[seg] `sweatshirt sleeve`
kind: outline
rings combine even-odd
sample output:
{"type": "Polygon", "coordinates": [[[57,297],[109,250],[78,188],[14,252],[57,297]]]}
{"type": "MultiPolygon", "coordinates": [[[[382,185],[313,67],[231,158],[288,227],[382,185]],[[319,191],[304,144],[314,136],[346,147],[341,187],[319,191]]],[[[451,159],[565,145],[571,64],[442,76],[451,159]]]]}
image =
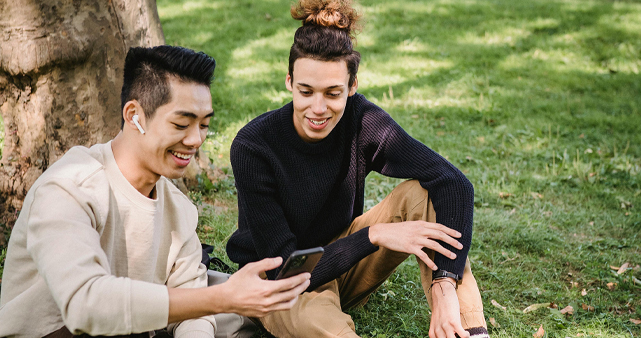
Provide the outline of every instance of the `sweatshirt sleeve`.
{"type": "Polygon", "coordinates": [[[447,249],[457,254],[457,258],[452,260],[437,252],[434,261],[439,268],[462,276],[468,252],[470,248],[472,235],[474,192],[473,186],[463,173],[439,154],[407,134],[386,112],[380,112],[365,115],[363,121],[363,134],[377,139],[369,141],[379,145],[371,160],[373,170],[389,177],[418,179],[422,187],[427,190],[434,207],[437,222],[460,232],[462,236],[459,240],[463,245],[463,250],[458,250],[447,244],[440,242],[447,249]]]}
{"type": "Polygon", "coordinates": [[[34,201],[31,205],[27,222],[27,250],[36,264],[39,273],[48,287],[62,315],[62,319],[69,330],[74,334],[85,333],[92,335],[122,335],[153,330],[166,327],[168,317],[168,292],[165,286],[110,275],[110,265],[100,243],[100,236],[97,228],[101,218],[98,207],[91,198],[80,191],[74,183],[68,180],[47,181],[35,189],[34,201]]]}
{"type": "MultiPolygon", "coordinates": [[[[200,242],[195,231],[189,231],[189,238],[185,241],[171,270],[167,283],[167,287],[172,288],[202,288],[207,287],[207,268],[201,263],[202,253],[200,242]]],[[[216,325],[215,317],[213,315],[195,319],[183,321],[179,323],[173,323],[168,326],[168,331],[173,332],[173,336],[177,338],[213,338],[216,325]]],[[[191,224],[189,228],[195,230],[196,224],[191,224]]],[[[177,234],[172,232],[172,236],[180,236],[177,234]]],[[[197,222],[194,219],[193,223],[197,222]]]]}

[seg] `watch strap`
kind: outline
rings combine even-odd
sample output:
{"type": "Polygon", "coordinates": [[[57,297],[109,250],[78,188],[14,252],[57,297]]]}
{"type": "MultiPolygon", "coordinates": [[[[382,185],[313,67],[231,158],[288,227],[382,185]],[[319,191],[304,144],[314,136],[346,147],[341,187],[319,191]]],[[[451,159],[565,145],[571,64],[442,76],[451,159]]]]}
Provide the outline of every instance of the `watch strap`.
{"type": "Polygon", "coordinates": [[[454,279],[458,285],[461,281],[461,277],[459,275],[449,272],[445,270],[438,270],[432,272],[432,281],[435,281],[439,279],[450,278],[454,279]]]}

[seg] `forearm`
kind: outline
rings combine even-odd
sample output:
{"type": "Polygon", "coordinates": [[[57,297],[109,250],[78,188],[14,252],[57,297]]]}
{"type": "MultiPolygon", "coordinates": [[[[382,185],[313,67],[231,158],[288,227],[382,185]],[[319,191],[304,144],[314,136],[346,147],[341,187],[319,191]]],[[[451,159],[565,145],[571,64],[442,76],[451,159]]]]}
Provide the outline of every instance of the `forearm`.
{"type": "Polygon", "coordinates": [[[192,288],[168,288],[169,298],[169,308],[168,323],[180,322],[189,319],[197,318],[218,313],[226,312],[224,303],[220,298],[221,291],[217,292],[217,285],[211,287],[190,289],[192,288]]]}
{"type": "Polygon", "coordinates": [[[329,244],[324,247],[325,252],[315,268],[313,272],[310,285],[308,291],[316,288],[332,280],[337,278],[346,272],[358,262],[378,249],[379,248],[371,243],[368,236],[369,228],[365,228],[329,244]]]}

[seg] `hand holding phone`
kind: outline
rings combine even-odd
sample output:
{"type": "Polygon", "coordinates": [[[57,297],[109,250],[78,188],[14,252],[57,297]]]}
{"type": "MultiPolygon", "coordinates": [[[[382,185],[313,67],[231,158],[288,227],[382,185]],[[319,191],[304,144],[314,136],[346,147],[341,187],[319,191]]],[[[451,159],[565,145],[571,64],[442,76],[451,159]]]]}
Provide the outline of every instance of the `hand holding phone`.
{"type": "Polygon", "coordinates": [[[284,279],[305,272],[311,273],[314,268],[320,259],[324,251],[323,247],[318,247],[309,249],[294,251],[287,260],[280,271],[276,279],[284,279]]]}

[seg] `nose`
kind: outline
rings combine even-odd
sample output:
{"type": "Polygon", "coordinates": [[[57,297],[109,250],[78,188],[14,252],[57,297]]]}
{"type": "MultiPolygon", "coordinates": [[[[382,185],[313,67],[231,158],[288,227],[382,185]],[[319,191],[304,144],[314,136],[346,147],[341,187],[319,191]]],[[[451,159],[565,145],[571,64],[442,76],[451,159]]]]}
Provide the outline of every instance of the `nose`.
{"type": "Polygon", "coordinates": [[[183,144],[189,147],[194,148],[198,148],[203,143],[207,133],[207,129],[202,129],[198,126],[200,125],[196,125],[191,127],[183,140],[183,144]]]}
{"type": "Polygon", "coordinates": [[[318,115],[322,115],[326,112],[327,108],[326,102],[323,93],[319,93],[314,96],[314,98],[311,109],[313,113],[318,115]]]}

